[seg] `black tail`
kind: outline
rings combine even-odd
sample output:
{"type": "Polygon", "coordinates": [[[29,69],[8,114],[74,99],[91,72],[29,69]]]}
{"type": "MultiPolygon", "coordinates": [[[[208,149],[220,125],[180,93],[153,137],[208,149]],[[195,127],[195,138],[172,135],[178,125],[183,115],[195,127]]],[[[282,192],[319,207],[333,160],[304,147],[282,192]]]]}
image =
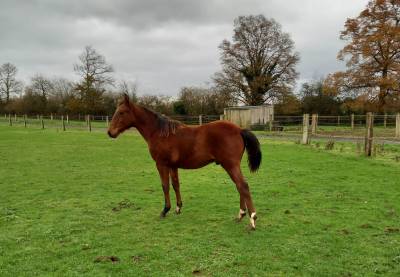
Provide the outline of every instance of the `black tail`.
{"type": "Polygon", "coordinates": [[[251,172],[253,172],[257,171],[261,163],[262,156],[259,142],[256,136],[251,132],[249,130],[243,129],[241,133],[244,143],[248,156],[248,164],[251,172]]]}

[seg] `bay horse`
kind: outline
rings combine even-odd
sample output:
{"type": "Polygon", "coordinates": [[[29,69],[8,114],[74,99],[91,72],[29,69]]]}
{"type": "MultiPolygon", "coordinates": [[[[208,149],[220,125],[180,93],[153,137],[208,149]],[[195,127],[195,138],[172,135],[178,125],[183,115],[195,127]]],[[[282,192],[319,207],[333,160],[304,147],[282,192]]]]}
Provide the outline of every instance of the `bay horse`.
{"type": "Polygon", "coordinates": [[[240,164],[245,148],[248,155],[248,165],[251,172],[257,171],[260,165],[262,156],[259,142],[255,135],[246,129],[242,129],[229,121],[217,121],[194,127],[188,126],[178,121],[173,120],[134,103],[130,101],[126,93],[119,103],[110,123],[108,134],[111,138],[115,138],[120,134],[131,127],[135,127],[147,142],[150,153],[156,164],[160,177],[165,200],[165,204],[160,216],[164,218],[171,208],[169,189],[171,180],[176,196],[176,214],[181,213],[182,203],[178,173],[178,168],[187,169],[195,169],[203,167],[213,162],[222,166],[235,184],[240,195],[240,210],[237,218],[239,222],[246,214],[247,208],[250,218],[250,228],[255,229],[256,214],[248,184],[245,180],[241,171],[240,164]]]}

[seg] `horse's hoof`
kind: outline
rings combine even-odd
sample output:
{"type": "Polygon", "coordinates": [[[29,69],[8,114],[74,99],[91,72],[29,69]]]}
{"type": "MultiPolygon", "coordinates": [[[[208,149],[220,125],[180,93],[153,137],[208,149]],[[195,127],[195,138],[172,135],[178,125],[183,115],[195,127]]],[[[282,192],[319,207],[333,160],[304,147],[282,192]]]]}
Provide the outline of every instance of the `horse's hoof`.
{"type": "Polygon", "coordinates": [[[181,213],[181,208],[180,207],[176,207],[175,213],[178,215],[181,213]]]}
{"type": "Polygon", "coordinates": [[[251,224],[248,225],[248,230],[251,231],[255,231],[256,229],[256,227],[251,224]]]}

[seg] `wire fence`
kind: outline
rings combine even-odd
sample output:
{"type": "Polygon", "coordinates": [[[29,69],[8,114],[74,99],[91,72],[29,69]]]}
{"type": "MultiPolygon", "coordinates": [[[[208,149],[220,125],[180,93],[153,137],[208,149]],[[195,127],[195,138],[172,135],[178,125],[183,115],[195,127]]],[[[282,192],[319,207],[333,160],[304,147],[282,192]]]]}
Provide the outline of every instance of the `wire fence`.
{"type": "MultiPolygon", "coordinates": [[[[367,115],[326,116],[314,115],[309,117],[309,123],[311,135],[318,136],[347,137],[357,137],[361,138],[365,135],[367,115]]],[[[303,132],[303,115],[299,116],[282,116],[277,115],[271,123],[258,126],[253,126],[253,129],[263,130],[271,135],[301,135],[303,132]]],[[[400,126],[399,115],[373,115],[374,137],[393,139],[400,138],[399,131],[400,126]]]]}
{"type": "MultiPolygon", "coordinates": [[[[65,130],[104,130],[108,128],[112,116],[100,115],[31,115],[5,114],[0,117],[0,125],[19,126],[30,128],[39,128],[43,129],[50,128],[65,130]]],[[[336,137],[357,138],[362,139],[365,135],[367,115],[345,115],[335,116],[313,115],[309,117],[310,135],[317,137],[336,137]]],[[[251,129],[261,131],[268,135],[277,136],[300,137],[303,133],[303,115],[289,116],[275,115],[272,121],[265,124],[257,124],[249,126],[251,129]]],[[[373,115],[374,137],[385,139],[400,139],[400,114],[387,114],[383,115],[373,115]]],[[[222,115],[202,115],[198,116],[178,115],[174,115],[169,117],[189,125],[200,125],[223,119],[222,115]]]]}
{"type": "MultiPolygon", "coordinates": [[[[19,126],[29,128],[36,128],[47,129],[47,128],[67,130],[86,130],[90,131],[97,130],[104,130],[108,128],[111,120],[111,116],[99,115],[33,115],[4,114],[4,115],[0,117],[0,125],[19,126]]],[[[212,122],[221,119],[220,115],[182,116],[178,115],[170,116],[170,118],[180,121],[188,125],[200,125],[212,122]]]]}

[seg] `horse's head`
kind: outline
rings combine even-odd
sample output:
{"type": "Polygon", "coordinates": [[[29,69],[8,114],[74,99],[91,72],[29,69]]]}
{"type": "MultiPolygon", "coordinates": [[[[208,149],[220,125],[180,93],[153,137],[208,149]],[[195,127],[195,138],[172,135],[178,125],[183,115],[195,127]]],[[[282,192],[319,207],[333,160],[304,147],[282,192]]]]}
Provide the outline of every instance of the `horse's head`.
{"type": "Polygon", "coordinates": [[[108,134],[111,138],[115,138],[120,134],[131,127],[134,127],[135,122],[135,118],[134,109],[133,103],[130,102],[128,95],[124,94],[123,98],[119,103],[115,112],[112,118],[112,120],[108,129],[108,134]]]}

